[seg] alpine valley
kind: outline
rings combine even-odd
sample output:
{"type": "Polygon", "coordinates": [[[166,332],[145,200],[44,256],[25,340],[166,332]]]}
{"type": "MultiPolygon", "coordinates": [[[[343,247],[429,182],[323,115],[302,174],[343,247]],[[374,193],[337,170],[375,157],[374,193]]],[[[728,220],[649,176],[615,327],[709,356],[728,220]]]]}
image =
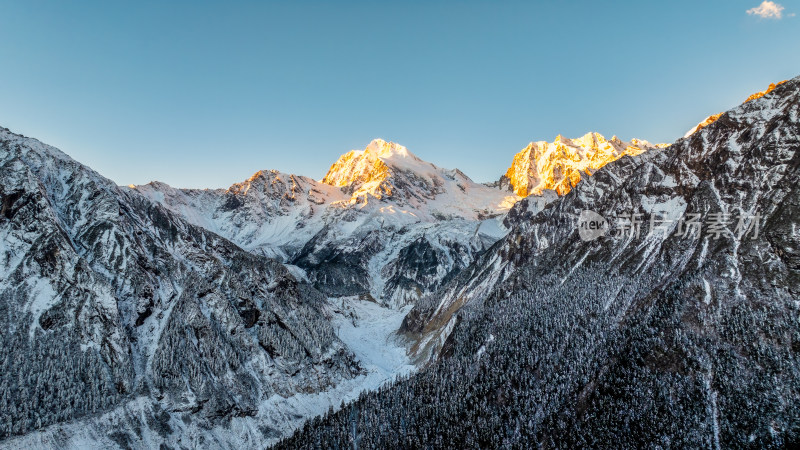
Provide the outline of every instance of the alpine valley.
{"type": "Polygon", "coordinates": [[[322,180],[265,169],[226,189],[178,189],[159,182],[121,187],[52,147],[0,127],[0,448],[8,448],[414,448],[652,448],[741,447],[780,448],[800,444],[800,77],[771,86],[731,111],[710,116],[671,146],[589,133],[579,138],[532,142],[510,159],[510,169],[495,182],[479,184],[457,169],[443,169],[421,159],[401,145],[379,139],[339,157],[322,180]],[[579,226],[587,210],[602,218],[641,217],[641,228],[584,239],[579,226]],[[687,216],[717,227],[691,228],[687,216]]]}

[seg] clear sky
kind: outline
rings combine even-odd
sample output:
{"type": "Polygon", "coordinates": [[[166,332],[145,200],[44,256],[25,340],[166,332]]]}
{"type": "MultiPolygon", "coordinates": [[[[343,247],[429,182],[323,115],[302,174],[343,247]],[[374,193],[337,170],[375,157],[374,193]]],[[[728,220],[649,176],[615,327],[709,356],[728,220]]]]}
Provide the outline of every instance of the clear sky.
{"type": "Polygon", "coordinates": [[[424,159],[446,168],[458,167],[477,181],[496,180],[510,164],[513,155],[532,140],[552,140],[558,133],[574,138],[589,132],[670,143],[706,116],[732,107],[772,82],[800,75],[800,1],[783,0],[758,10],[760,0],[599,2],[443,2],[145,2],[0,0],[0,125],[56,146],[120,184],[142,184],[156,179],[180,187],[227,187],[261,169],[273,169],[320,178],[341,153],[366,146],[375,137],[399,142],[424,159]]]}

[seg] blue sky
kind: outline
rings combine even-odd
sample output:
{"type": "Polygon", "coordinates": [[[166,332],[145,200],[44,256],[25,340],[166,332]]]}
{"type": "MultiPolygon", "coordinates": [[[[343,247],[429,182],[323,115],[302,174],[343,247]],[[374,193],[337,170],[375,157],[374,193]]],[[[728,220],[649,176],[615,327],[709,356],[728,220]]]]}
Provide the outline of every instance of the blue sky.
{"type": "Polygon", "coordinates": [[[424,159],[447,168],[458,167],[477,181],[496,180],[510,164],[513,154],[533,140],[551,140],[559,133],[572,138],[591,132],[670,143],[707,115],[732,107],[770,83],[800,74],[800,1],[779,1],[781,18],[768,17],[770,8],[755,10],[760,1],[656,2],[407,2],[57,2],[0,0],[0,125],[58,147],[121,185],[159,180],[180,187],[227,187],[261,169],[273,169],[320,178],[341,153],[366,146],[375,137],[399,142],[424,159]]]}

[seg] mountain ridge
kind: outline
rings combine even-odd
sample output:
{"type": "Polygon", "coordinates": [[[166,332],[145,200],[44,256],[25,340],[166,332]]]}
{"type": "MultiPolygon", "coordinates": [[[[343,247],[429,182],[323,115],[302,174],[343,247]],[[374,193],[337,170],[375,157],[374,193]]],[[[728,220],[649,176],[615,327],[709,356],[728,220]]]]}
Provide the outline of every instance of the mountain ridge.
{"type": "Polygon", "coordinates": [[[433,445],[440,448],[567,448],[644,447],[786,448],[800,443],[800,410],[795,399],[800,391],[800,337],[796,322],[800,308],[800,236],[796,231],[800,220],[800,80],[798,76],[763,96],[724,113],[717,121],[663,150],[615,160],[542,209],[531,208],[532,196],[518,202],[507,216],[510,232],[454,278],[413,308],[402,328],[433,356],[424,370],[400,380],[393,388],[370,393],[344,409],[311,422],[276,447],[301,449],[321,439],[331,447],[355,441],[364,447],[433,445]],[[613,230],[589,240],[580,235],[581,216],[586,210],[608,219],[613,230]],[[627,214],[642,214],[642,230],[625,226],[627,214]],[[671,219],[656,230],[647,229],[649,218],[671,219]],[[683,226],[696,214],[702,222],[697,232],[683,226]]]}
{"type": "MultiPolygon", "coordinates": [[[[687,137],[704,128],[719,119],[725,112],[714,114],[709,116],[687,132],[683,137],[687,137]]],[[[767,89],[752,94],[742,103],[746,103],[758,99],[771,92],[778,86],[788,81],[787,79],[776,83],[770,83],[767,89]]]]}
{"type": "MultiPolygon", "coordinates": [[[[323,442],[368,446],[444,444],[454,447],[533,445],[596,447],[612,441],[631,448],[659,442],[666,446],[781,445],[800,441],[795,398],[800,390],[799,336],[796,327],[800,256],[798,200],[800,76],[723,114],[694,134],[662,148],[637,140],[626,143],[591,133],[575,140],[557,137],[547,170],[553,190],[545,189],[522,168],[493,187],[475,183],[457,169],[443,169],[421,160],[399,144],[374,139],[365,149],[342,154],[322,181],[272,170],[260,171],[226,189],[175,189],[161,182],[122,188],[53,148],[0,128],[0,288],[0,369],[0,446],[198,446],[247,448],[275,442],[305,422],[282,446],[307,447],[323,442]],[[667,223],[664,235],[606,235],[590,241],[579,237],[578,219],[586,209],[611,220],[630,211],[646,216],[743,214],[750,231],[756,214],[764,214],[761,234],[749,239],[727,229],[692,241],[679,234],[681,221],[667,223]],[[511,179],[537,194],[522,197],[507,191],[511,179]],[[357,400],[334,413],[334,396],[357,400]],[[406,344],[418,363],[415,375],[402,350],[406,344]],[[409,308],[396,337],[380,326],[395,326],[409,308]],[[333,407],[325,417],[304,421],[323,412],[325,404],[333,407]],[[399,373],[405,374],[389,387],[381,384],[399,373]],[[356,395],[360,386],[377,391],[356,395]]],[[[540,147],[528,146],[529,162],[540,147]]]]}

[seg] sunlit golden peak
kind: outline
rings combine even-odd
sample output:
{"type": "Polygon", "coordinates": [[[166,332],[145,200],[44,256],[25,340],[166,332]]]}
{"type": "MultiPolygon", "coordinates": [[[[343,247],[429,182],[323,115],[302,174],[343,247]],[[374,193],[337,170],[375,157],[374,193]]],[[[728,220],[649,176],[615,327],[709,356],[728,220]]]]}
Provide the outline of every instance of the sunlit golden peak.
{"type": "Polygon", "coordinates": [[[590,175],[605,165],[625,155],[635,156],[649,150],[666,146],[664,145],[655,145],[643,140],[634,139],[627,143],[614,136],[609,140],[599,133],[590,132],[577,139],[569,139],[559,134],[551,144],[545,141],[532,142],[516,155],[506,175],[515,193],[520,196],[539,195],[546,190],[554,190],[560,195],[565,195],[585,176],[590,175]]]}
{"type": "Polygon", "coordinates": [[[406,147],[394,142],[388,142],[380,138],[372,140],[364,151],[365,155],[373,155],[379,158],[388,159],[397,157],[402,158],[412,158],[416,160],[420,160],[416,156],[409,151],[406,147]]]}

